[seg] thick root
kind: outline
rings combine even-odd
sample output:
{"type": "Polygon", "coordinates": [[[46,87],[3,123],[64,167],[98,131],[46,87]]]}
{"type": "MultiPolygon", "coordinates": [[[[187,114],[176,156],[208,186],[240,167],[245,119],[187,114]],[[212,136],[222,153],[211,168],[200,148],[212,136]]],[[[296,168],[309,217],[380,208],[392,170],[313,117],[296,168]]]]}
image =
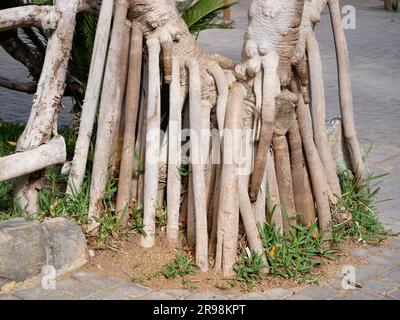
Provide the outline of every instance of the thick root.
{"type": "Polygon", "coordinates": [[[145,140],[146,124],[145,122],[147,105],[148,89],[148,76],[149,78],[148,69],[148,60],[144,58],[142,62],[143,66],[143,75],[141,87],[140,98],[140,106],[137,132],[137,136],[135,144],[133,170],[132,187],[131,193],[134,200],[135,198],[137,203],[143,204],[143,176],[144,172],[141,171],[141,165],[143,165],[145,161],[145,140]]]}
{"type": "Polygon", "coordinates": [[[189,84],[190,112],[191,142],[191,152],[193,193],[195,217],[196,235],[196,264],[200,267],[201,271],[206,272],[208,269],[208,242],[207,219],[207,207],[204,168],[202,157],[203,153],[202,144],[205,143],[202,139],[202,120],[201,85],[199,63],[193,59],[189,63],[189,73],[190,77],[189,84]]]}
{"type": "Polygon", "coordinates": [[[265,170],[260,188],[257,199],[256,201],[252,203],[252,205],[253,213],[256,219],[257,223],[264,224],[266,221],[266,213],[267,207],[266,209],[267,189],[267,175],[266,170],[265,170]]]}
{"type": "MultiPolygon", "coordinates": [[[[51,34],[47,44],[46,55],[41,74],[33,100],[31,113],[27,124],[21,136],[18,141],[16,151],[22,152],[34,149],[47,142],[53,137],[57,135],[57,116],[61,105],[61,101],[65,88],[65,82],[69,60],[71,52],[77,12],[80,0],[61,0],[57,2],[55,7],[61,14],[56,30],[51,34]]],[[[21,177],[16,181],[14,193],[15,203],[21,207],[27,214],[34,214],[39,210],[38,201],[38,192],[35,184],[40,177],[39,173],[27,176],[21,177]]]]}
{"type": "Polygon", "coordinates": [[[291,162],[291,168],[293,184],[293,189],[296,212],[300,214],[300,221],[303,226],[311,226],[315,219],[315,210],[314,199],[309,179],[308,169],[305,163],[302,141],[299,127],[297,119],[289,131],[290,156],[291,162]]]}
{"type": "Polygon", "coordinates": [[[61,15],[56,6],[47,6],[29,5],[27,6],[10,8],[6,9],[0,11],[0,32],[6,31],[8,30],[26,27],[35,27],[47,29],[55,29],[59,20],[61,15]]]}
{"type": "Polygon", "coordinates": [[[104,69],[107,55],[108,41],[111,27],[113,0],[103,0],[99,17],[91,63],[84,103],[82,107],[82,111],[78,136],[75,147],[75,153],[71,165],[67,189],[67,193],[71,194],[80,192],[84,177],[92,133],[96,115],[97,107],[99,102],[101,86],[103,81],[104,69]]]}
{"type": "Polygon", "coordinates": [[[110,168],[110,174],[113,176],[117,175],[120,168],[120,164],[122,157],[123,147],[124,133],[125,121],[126,99],[127,97],[125,96],[126,92],[128,72],[130,46],[131,30],[132,23],[128,20],[126,20],[126,25],[121,54],[120,64],[119,68],[120,72],[118,77],[119,85],[122,91],[121,94],[121,107],[118,109],[116,131],[111,149],[110,168]]]}
{"type": "Polygon", "coordinates": [[[125,118],[124,134],[119,179],[117,201],[117,212],[119,215],[120,220],[124,225],[128,217],[126,210],[127,211],[129,203],[132,198],[131,190],[132,188],[132,176],[134,165],[134,157],[135,135],[139,105],[142,58],[143,40],[143,34],[136,28],[132,28],[131,33],[130,55],[129,62],[129,66],[128,81],[127,85],[129,89],[126,95],[125,118]],[[121,220],[121,214],[123,219],[121,220]]]}
{"type": "Polygon", "coordinates": [[[125,89],[120,87],[120,81],[115,80],[120,78],[120,72],[119,68],[121,64],[124,38],[126,34],[126,17],[128,6],[126,1],[121,0],[115,12],[114,21],[104,78],[104,83],[108,84],[108,89],[102,91],[99,110],[97,135],[93,165],[90,196],[89,213],[90,225],[88,230],[93,231],[99,226],[99,222],[95,221],[101,214],[103,193],[104,193],[109,175],[109,162],[118,127],[124,90],[125,89]]]}
{"type": "Polygon", "coordinates": [[[146,139],[144,186],[144,219],[143,221],[145,234],[141,238],[141,245],[146,248],[154,247],[155,238],[155,212],[157,204],[159,173],[160,143],[160,78],[159,57],[161,49],[158,38],[150,38],[146,41],[149,53],[149,71],[148,92],[146,116],[146,139]]]}
{"type": "Polygon", "coordinates": [[[228,83],[223,70],[216,62],[212,61],[207,66],[208,72],[214,77],[218,93],[217,111],[217,118],[218,128],[222,131],[224,127],[227,104],[228,99],[229,91],[228,83]]]}
{"type": "MultiPolygon", "coordinates": [[[[98,129],[93,168],[89,211],[90,231],[97,229],[102,207],[102,199],[109,173],[110,157],[114,159],[113,168],[117,169],[121,153],[121,162],[117,202],[117,214],[120,222],[126,223],[126,210],[131,203],[144,203],[144,233],[140,240],[142,247],[149,248],[155,244],[156,212],[167,196],[167,239],[175,247],[179,243],[179,222],[187,225],[187,245],[195,249],[196,263],[204,273],[209,268],[209,256],[215,255],[215,269],[228,277],[232,276],[237,254],[238,235],[246,235],[249,247],[267,262],[257,223],[272,222],[281,234],[285,230],[293,233],[292,225],[296,223],[296,212],[301,213],[300,222],[307,227],[315,222],[316,208],[323,240],[331,237],[331,215],[329,199],[333,203],[332,190],[339,197],[340,188],[325,132],[325,111],[321,60],[313,29],[320,18],[320,12],[327,0],[252,0],[241,65],[235,66],[232,61],[219,55],[208,56],[196,43],[175,7],[175,0],[117,0],[109,51],[107,47],[111,23],[113,0],[103,0],[80,131],[69,183],[79,192],[82,183],[97,105],[100,101],[98,129]],[[162,72],[170,89],[168,134],[164,136],[161,148],[161,76],[162,72]],[[123,53],[130,43],[125,40],[127,17],[132,20],[128,25],[133,25],[128,81],[129,89],[125,95],[127,62],[123,53]],[[181,164],[186,165],[181,151],[190,145],[190,178],[181,179],[181,164]],[[147,42],[148,58],[141,84],[141,63],[147,59],[142,53],[143,38],[147,42]],[[184,147],[181,140],[182,127],[191,130],[190,141],[184,147]],[[210,128],[217,128],[218,144],[210,146],[210,128]],[[246,168],[253,168],[243,173],[243,145],[247,150],[246,168]],[[223,160],[216,166],[216,155],[223,160]],[[190,105],[184,103],[188,92],[190,105]],[[291,82],[294,94],[287,89],[291,82]],[[100,89],[103,82],[103,91],[99,102],[100,89]],[[312,101],[312,117],[308,108],[312,101]],[[243,222],[239,231],[240,214],[243,222]],[[182,192],[185,200],[181,207],[182,192]],[[266,218],[266,211],[273,215],[266,218]]],[[[28,153],[33,154],[57,136],[57,115],[64,88],[76,14],[79,10],[97,9],[99,5],[89,5],[88,0],[59,1],[52,7],[58,15],[57,28],[50,38],[43,72],[34,101],[31,117],[17,148],[20,154],[0,159],[0,164],[23,159],[28,153]]],[[[341,106],[345,136],[351,153],[353,169],[358,180],[364,179],[365,169],[355,130],[347,48],[340,22],[338,0],[330,0],[330,7],[338,61],[341,106]]],[[[37,212],[37,181],[40,174],[25,175],[55,161],[45,158],[40,165],[22,172],[24,176],[18,179],[16,190],[26,201],[21,203],[27,212],[37,212]]],[[[0,17],[0,29],[9,28],[10,23],[0,17]]],[[[12,170],[0,179],[17,176],[12,170]]],[[[25,25],[23,18],[18,20],[17,25],[25,25]]]]}
{"type": "Polygon", "coordinates": [[[337,61],[338,69],[339,87],[340,105],[345,139],[349,149],[353,171],[356,177],[362,185],[365,180],[365,166],[355,127],[353,104],[352,90],[350,70],[350,64],[347,43],[342,25],[340,9],[338,0],[329,0],[329,7],[336,49],[337,61]]]}
{"type": "Polygon", "coordinates": [[[269,150],[267,162],[266,174],[267,178],[268,193],[267,204],[267,208],[271,216],[267,218],[274,224],[276,229],[279,233],[283,233],[284,226],[280,200],[275,168],[275,159],[273,155],[272,150],[269,150]]]}
{"type": "Polygon", "coordinates": [[[263,90],[262,113],[261,118],[262,120],[260,138],[254,164],[254,169],[251,181],[250,194],[250,198],[252,202],[256,202],[264,174],[267,161],[268,151],[271,144],[274,127],[275,116],[276,110],[275,99],[278,95],[280,91],[279,80],[277,73],[279,61],[279,56],[274,52],[270,52],[263,60],[263,69],[264,73],[263,90]]]}
{"type": "Polygon", "coordinates": [[[177,245],[179,233],[179,217],[181,193],[181,176],[178,170],[181,164],[181,116],[184,100],[184,95],[180,83],[180,66],[179,59],[173,56],[172,61],[172,76],[170,88],[170,106],[168,132],[169,137],[168,152],[168,167],[167,190],[167,225],[166,232],[168,241],[174,246],[177,245]]]}
{"type": "Polygon", "coordinates": [[[309,63],[309,68],[311,84],[312,105],[311,106],[314,134],[314,140],[325,170],[328,182],[334,194],[339,198],[341,194],[341,190],[339,180],[336,172],[336,168],[328,143],[325,126],[326,119],[325,118],[325,98],[323,77],[322,70],[322,66],[319,48],[314,32],[311,32],[307,40],[307,47],[309,63]]]}
{"type": "Polygon", "coordinates": [[[236,260],[239,225],[238,173],[238,167],[236,164],[236,156],[241,148],[241,134],[240,130],[242,121],[241,109],[244,99],[241,85],[235,85],[231,90],[229,95],[227,112],[225,124],[223,148],[223,162],[221,176],[221,185],[219,203],[218,221],[217,242],[217,246],[215,264],[215,269],[218,273],[222,268],[225,278],[234,275],[233,267],[236,260]]]}
{"type": "Polygon", "coordinates": [[[310,171],[310,176],[313,189],[313,193],[317,204],[318,214],[318,220],[323,239],[330,239],[331,235],[331,225],[332,217],[329,202],[327,188],[328,187],[324,170],[316,147],[315,146],[313,138],[312,123],[310,112],[308,107],[304,102],[303,97],[300,93],[299,97],[297,111],[299,125],[308,166],[310,171]]]}
{"type": "Polygon", "coordinates": [[[290,163],[289,150],[287,140],[285,136],[273,137],[272,144],[273,148],[275,157],[275,168],[278,187],[281,204],[283,208],[283,226],[286,231],[294,232],[292,225],[296,224],[296,213],[294,200],[292,179],[290,163]]]}

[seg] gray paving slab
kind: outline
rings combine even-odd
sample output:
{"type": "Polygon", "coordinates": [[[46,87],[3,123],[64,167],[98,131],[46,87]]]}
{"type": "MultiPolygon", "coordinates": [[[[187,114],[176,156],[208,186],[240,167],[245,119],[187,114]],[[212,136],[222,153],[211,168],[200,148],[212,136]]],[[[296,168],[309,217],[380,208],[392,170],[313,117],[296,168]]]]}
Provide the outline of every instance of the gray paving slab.
{"type": "Polygon", "coordinates": [[[391,292],[387,295],[394,298],[395,299],[400,300],[400,290],[395,290],[391,292]]]}
{"type": "Polygon", "coordinates": [[[380,300],[388,298],[388,297],[365,290],[360,289],[356,289],[354,290],[348,290],[344,296],[337,298],[334,299],[336,300],[380,300]]]}
{"type": "Polygon", "coordinates": [[[126,296],[131,299],[133,299],[142,296],[151,292],[152,290],[139,284],[127,283],[123,283],[114,289],[114,293],[118,295],[122,295],[126,296]]]}
{"type": "Polygon", "coordinates": [[[135,299],[140,300],[176,300],[173,295],[168,294],[164,292],[150,292],[150,293],[143,295],[135,299]]]}
{"type": "Polygon", "coordinates": [[[363,283],[363,288],[376,292],[383,294],[385,294],[391,291],[397,287],[395,283],[386,279],[371,279],[363,283]]]}
{"type": "Polygon", "coordinates": [[[332,288],[325,286],[313,286],[303,290],[301,293],[306,295],[316,300],[325,300],[331,298],[335,296],[337,292],[332,288]]]}
{"type": "Polygon", "coordinates": [[[185,297],[185,300],[227,300],[228,298],[226,295],[217,293],[209,292],[195,292],[185,297]]]}

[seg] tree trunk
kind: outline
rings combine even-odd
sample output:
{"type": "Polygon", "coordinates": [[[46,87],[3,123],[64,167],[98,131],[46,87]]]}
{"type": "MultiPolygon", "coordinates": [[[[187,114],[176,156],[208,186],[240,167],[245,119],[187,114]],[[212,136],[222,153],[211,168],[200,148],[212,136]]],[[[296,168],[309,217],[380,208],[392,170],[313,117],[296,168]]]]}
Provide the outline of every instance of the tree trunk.
{"type": "Polygon", "coordinates": [[[133,27],[131,31],[131,37],[130,52],[128,77],[126,99],[124,136],[118,188],[117,205],[117,211],[119,214],[119,218],[122,214],[122,223],[125,224],[127,220],[128,216],[127,210],[132,196],[131,194],[132,176],[134,164],[135,133],[139,106],[141,70],[142,60],[143,40],[143,36],[141,32],[138,28],[133,27]]]}
{"type": "Polygon", "coordinates": [[[156,38],[151,38],[147,40],[147,45],[149,53],[149,69],[148,92],[146,116],[146,143],[145,162],[144,185],[144,219],[143,221],[145,234],[141,238],[141,245],[146,248],[154,247],[155,238],[155,211],[157,206],[157,202],[159,170],[160,144],[160,75],[159,66],[160,44],[156,38]]]}
{"type": "MultiPolygon", "coordinates": [[[[34,95],[32,109],[28,122],[17,144],[17,152],[22,152],[34,149],[50,140],[52,137],[57,135],[57,115],[59,111],[62,97],[64,92],[67,69],[71,51],[77,10],[78,10],[79,0],[66,1],[61,0],[56,3],[56,8],[61,14],[56,30],[51,35],[48,41],[45,59],[38,85],[36,94],[34,95]]],[[[22,209],[28,214],[34,214],[39,210],[37,202],[38,194],[36,187],[38,175],[21,177],[16,181],[15,192],[15,200],[22,209]]]]}
{"type": "Polygon", "coordinates": [[[52,165],[65,163],[66,157],[66,147],[64,138],[60,136],[57,136],[48,142],[34,149],[23,152],[16,153],[16,154],[0,158],[0,181],[8,180],[32,173],[43,169],[52,165]]]}
{"type": "MultiPolygon", "coordinates": [[[[0,166],[7,166],[0,173],[0,180],[18,176],[16,190],[23,209],[31,214],[38,210],[37,186],[40,173],[34,171],[65,160],[65,145],[61,146],[57,133],[57,113],[63,93],[77,10],[97,12],[102,4],[88,87],[69,185],[80,188],[85,169],[90,140],[102,83],[89,209],[90,231],[98,228],[103,195],[109,174],[110,158],[114,152],[112,166],[118,168],[120,148],[122,153],[117,202],[117,215],[121,219],[132,197],[144,206],[144,233],[141,237],[141,245],[147,249],[155,245],[156,227],[156,211],[167,190],[167,238],[172,245],[178,245],[179,222],[186,223],[188,244],[195,249],[196,262],[202,271],[207,271],[209,265],[208,256],[215,254],[215,269],[231,277],[236,260],[240,213],[250,249],[266,259],[256,222],[265,223],[265,203],[278,232],[290,231],[299,210],[301,224],[308,226],[315,222],[315,208],[322,238],[328,240],[331,235],[331,220],[330,201],[334,202],[332,190],[340,196],[340,187],[326,139],[325,123],[325,103],[320,55],[313,29],[327,0],[253,0],[250,7],[249,18],[241,64],[237,65],[220,55],[207,55],[196,43],[171,0],[117,0],[109,49],[107,53],[112,7],[112,0],[96,1],[85,0],[59,1],[54,8],[59,16],[57,27],[49,40],[43,72],[38,85],[29,122],[17,145],[17,154],[0,159],[0,166]],[[165,84],[170,85],[168,135],[164,136],[161,149],[161,75],[163,71],[165,84]],[[190,177],[182,181],[179,173],[182,162],[181,127],[190,129],[190,177]],[[127,78],[128,28],[133,24],[130,66],[124,113],[121,112],[127,78]],[[239,160],[248,146],[251,150],[248,161],[254,170],[243,172],[243,165],[239,160]],[[34,160],[22,169],[11,169],[11,162],[25,161],[27,156],[34,160]],[[181,191],[185,199],[181,216],[187,209],[187,217],[179,219],[181,191]],[[147,43],[148,61],[141,51],[143,40],[147,43]],[[218,128],[213,136],[213,143],[210,149],[210,128],[218,128]],[[222,163],[214,163],[215,158],[222,153],[222,163]],[[188,92],[189,107],[182,109],[188,92]],[[144,63],[142,84],[140,82],[142,59],[144,63]],[[132,178],[131,172],[142,170],[132,178]],[[247,136],[245,130],[254,130],[247,136]],[[139,159],[135,163],[134,152],[139,159]]],[[[348,51],[342,27],[338,1],[331,0],[330,5],[338,62],[341,109],[346,140],[351,152],[353,170],[359,180],[363,180],[365,171],[361,152],[356,136],[351,91],[348,51]]],[[[18,9],[19,18],[0,19],[0,29],[8,30],[14,26],[27,25],[26,13],[18,9]]]]}
{"type": "Polygon", "coordinates": [[[9,30],[14,29],[25,27],[37,27],[47,29],[55,29],[60,18],[60,13],[56,6],[43,6],[31,5],[29,6],[17,7],[6,9],[0,11],[0,30],[1,32],[9,30]]]}
{"type": "Polygon", "coordinates": [[[202,147],[205,142],[202,138],[202,132],[203,128],[202,123],[201,83],[199,66],[197,61],[193,59],[189,63],[190,85],[189,89],[191,138],[191,155],[192,169],[193,197],[195,217],[196,241],[196,263],[204,273],[208,270],[208,241],[207,218],[207,210],[206,191],[203,160],[203,152],[202,147]]]}
{"type": "Polygon", "coordinates": [[[181,164],[181,136],[182,112],[184,101],[184,94],[180,84],[180,65],[179,58],[172,58],[172,76],[170,88],[170,107],[168,131],[169,138],[168,163],[167,194],[167,240],[174,246],[176,246],[178,242],[179,230],[179,218],[181,195],[181,176],[179,171],[181,164]]]}
{"type": "Polygon", "coordinates": [[[284,225],[280,199],[277,180],[275,168],[275,158],[272,153],[271,149],[268,154],[266,171],[268,191],[267,204],[267,208],[270,214],[271,214],[270,221],[274,224],[276,229],[279,233],[283,233],[284,225]]]}
{"type": "Polygon", "coordinates": [[[303,150],[303,144],[297,119],[289,130],[290,158],[291,156],[291,167],[293,183],[293,189],[296,211],[300,216],[301,225],[309,227],[315,220],[315,211],[314,198],[309,179],[308,167],[305,162],[303,150]]]}
{"type": "Polygon", "coordinates": [[[223,155],[222,159],[223,163],[221,177],[221,183],[218,218],[217,245],[215,264],[216,271],[223,270],[224,277],[229,277],[234,274],[233,267],[236,260],[236,255],[239,225],[239,200],[237,196],[238,192],[238,169],[236,156],[241,148],[241,121],[241,109],[243,101],[243,95],[241,85],[235,85],[231,90],[229,96],[227,114],[225,124],[223,147],[223,155]]]}
{"type": "Polygon", "coordinates": [[[342,25],[340,9],[338,0],[329,0],[329,7],[335,43],[337,59],[339,84],[339,90],[340,104],[344,134],[349,151],[353,170],[357,179],[361,182],[361,186],[365,180],[365,167],[361,150],[357,137],[355,126],[354,117],[353,103],[349,56],[348,52],[347,43],[342,25]]]}
{"type": "Polygon", "coordinates": [[[105,71],[103,83],[107,84],[107,90],[102,91],[99,109],[97,135],[93,164],[91,186],[89,212],[89,218],[92,219],[89,231],[95,230],[99,225],[95,218],[101,217],[102,203],[102,199],[109,176],[109,166],[113,143],[117,131],[123,95],[123,88],[120,87],[119,75],[121,71],[119,69],[122,56],[122,48],[126,27],[126,16],[128,8],[128,4],[126,0],[120,0],[116,8],[113,27],[111,35],[111,39],[105,71]]]}
{"type": "Polygon", "coordinates": [[[314,194],[317,205],[319,225],[322,232],[323,239],[329,239],[331,235],[331,222],[332,218],[330,209],[327,189],[328,185],[326,179],[325,173],[317,150],[314,143],[312,129],[312,122],[310,112],[308,107],[304,102],[302,95],[299,96],[297,111],[298,118],[301,134],[303,141],[307,163],[310,170],[310,176],[314,194]]]}
{"type": "Polygon", "coordinates": [[[283,220],[284,230],[292,232],[295,230],[291,226],[296,224],[296,213],[294,201],[293,189],[293,185],[291,171],[289,154],[289,150],[287,140],[285,136],[280,136],[275,138],[274,136],[272,145],[273,147],[275,158],[275,169],[279,193],[279,195],[283,210],[282,214],[283,216],[283,220]]]}
{"type": "Polygon", "coordinates": [[[75,147],[75,153],[72,161],[67,188],[67,193],[79,193],[81,189],[82,183],[84,178],[91,138],[96,115],[97,108],[100,98],[101,87],[103,82],[104,68],[107,56],[108,40],[110,32],[112,16],[113,0],[103,0],[99,17],[91,63],[84,103],[82,107],[82,111],[78,136],[75,147]]]}
{"type": "Polygon", "coordinates": [[[310,75],[312,100],[311,108],[314,133],[314,140],[325,170],[328,182],[335,196],[340,197],[341,191],[338,177],[336,172],[336,168],[329,146],[325,126],[326,119],[324,84],[323,80],[322,65],[318,43],[313,32],[311,32],[307,39],[307,45],[310,75]]]}

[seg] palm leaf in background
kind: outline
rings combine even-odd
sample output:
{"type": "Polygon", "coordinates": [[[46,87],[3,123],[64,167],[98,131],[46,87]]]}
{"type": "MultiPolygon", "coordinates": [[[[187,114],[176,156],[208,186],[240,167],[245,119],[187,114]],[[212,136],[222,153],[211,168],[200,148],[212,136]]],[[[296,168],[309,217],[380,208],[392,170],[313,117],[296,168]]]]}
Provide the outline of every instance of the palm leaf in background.
{"type": "MultiPolygon", "coordinates": [[[[84,13],[78,13],[71,56],[68,70],[67,81],[67,91],[69,87],[69,94],[74,98],[78,105],[82,104],[90,67],[92,53],[97,25],[97,17],[84,13]]],[[[197,36],[202,30],[216,28],[231,28],[234,23],[224,23],[218,16],[222,10],[227,8],[237,3],[236,1],[220,0],[185,0],[177,3],[177,7],[184,20],[188,26],[191,33],[197,36]]],[[[51,31],[38,28],[24,28],[19,30],[24,42],[28,44],[38,52],[44,61],[46,45],[51,31]]],[[[52,5],[54,0],[32,0],[28,1],[14,0],[9,0],[9,7],[27,4],[46,5],[52,5]]],[[[39,79],[34,79],[36,83],[39,79]]]]}
{"type": "Polygon", "coordinates": [[[70,67],[70,72],[72,77],[79,79],[79,83],[86,84],[90,67],[91,60],[93,47],[96,33],[97,22],[98,18],[84,13],[79,13],[77,16],[77,20],[72,51],[72,55],[70,67]]]}
{"type": "Polygon", "coordinates": [[[216,29],[214,28],[223,29],[232,28],[233,24],[232,22],[227,23],[219,20],[218,16],[221,11],[228,8],[233,5],[237,3],[237,1],[218,0],[185,0],[185,1],[177,3],[177,7],[189,29],[191,33],[195,34],[197,36],[202,31],[208,29],[216,29]]]}
{"type": "MultiPolygon", "coordinates": [[[[84,13],[78,13],[76,23],[73,45],[71,55],[71,60],[69,64],[68,76],[70,81],[74,82],[81,89],[76,92],[72,92],[72,95],[79,104],[82,104],[83,94],[85,90],[90,66],[92,53],[95,37],[97,25],[97,17],[84,13]]],[[[33,0],[33,3],[39,5],[52,5],[54,0],[33,0]]],[[[47,39],[49,35],[45,30],[41,30],[41,34],[47,39]]],[[[31,36],[27,32],[27,35],[33,43],[31,36]]]]}

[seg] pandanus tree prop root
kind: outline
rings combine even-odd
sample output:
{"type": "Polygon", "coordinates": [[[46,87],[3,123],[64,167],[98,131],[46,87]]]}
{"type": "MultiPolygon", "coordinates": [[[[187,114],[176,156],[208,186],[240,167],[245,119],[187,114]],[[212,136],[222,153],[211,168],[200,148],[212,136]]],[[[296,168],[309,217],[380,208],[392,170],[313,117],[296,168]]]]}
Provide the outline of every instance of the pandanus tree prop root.
{"type": "MultiPolygon", "coordinates": [[[[64,89],[68,61],[70,57],[76,14],[81,10],[100,15],[76,148],[69,175],[68,193],[81,190],[95,118],[98,113],[89,207],[90,231],[96,232],[102,212],[102,198],[110,175],[119,175],[118,193],[116,206],[118,222],[128,224],[132,203],[142,203],[144,231],[140,241],[145,249],[154,246],[156,238],[156,209],[166,198],[167,218],[166,237],[172,246],[180,246],[182,231],[187,244],[195,250],[196,262],[202,271],[208,271],[214,256],[215,269],[231,277],[236,259],[239,228],[243,225],[249,248],[260,255],[267,266],[267,256],[263,248],[257,224],[272,221],[279,232],[295,232],[294,223],[310,226],[317,218],[323,238],[329,239],[331,232],[331,206],[341,194],[338,178],[327,141],[325,127],[325,102],[320,54],[313,30],[327,1],[281,0],[253,0],[250,7],[248,28],[245,36],[241,63],[237,65],[219,54],[209,55],[199,47],[171,0],[106,0],[100,1],[58,0],[55,6],[43,7],[33,6],[0,11],[0,30],[43,24],[54,30],[49,39],[44,67],[34,98],[31,115],[17,146],[17,154],[0,159],[0,180],[16,178],[16,198],[26,212],[32,214],[37,212],[37,171],[47,166],[65,162],[65,144],[57,133],[56,122],[64,89]],[[161,135],[161,107],[164,103],[162,92],[169,92],[169,116],[166,136],[161,135]],[[189,177],[181,175],[188,150],[183,147],[182,132],[189,128],[189,177]],[[12,170],[12,163],[24,161],[29,158],[35,160],[23,170],[12,170]],[[143,162],[145,171],[138,170],[143,162]],[[179,228],[183,221],[187,228],[179,228]]],[[[340,102],[345,136],[350,152],[354,174],[360,180],[364,179],[364,164],[355,131],[347,47],[340,21],[339,2],[331,0],[329,4],[338,60],[340,102]]]]}

